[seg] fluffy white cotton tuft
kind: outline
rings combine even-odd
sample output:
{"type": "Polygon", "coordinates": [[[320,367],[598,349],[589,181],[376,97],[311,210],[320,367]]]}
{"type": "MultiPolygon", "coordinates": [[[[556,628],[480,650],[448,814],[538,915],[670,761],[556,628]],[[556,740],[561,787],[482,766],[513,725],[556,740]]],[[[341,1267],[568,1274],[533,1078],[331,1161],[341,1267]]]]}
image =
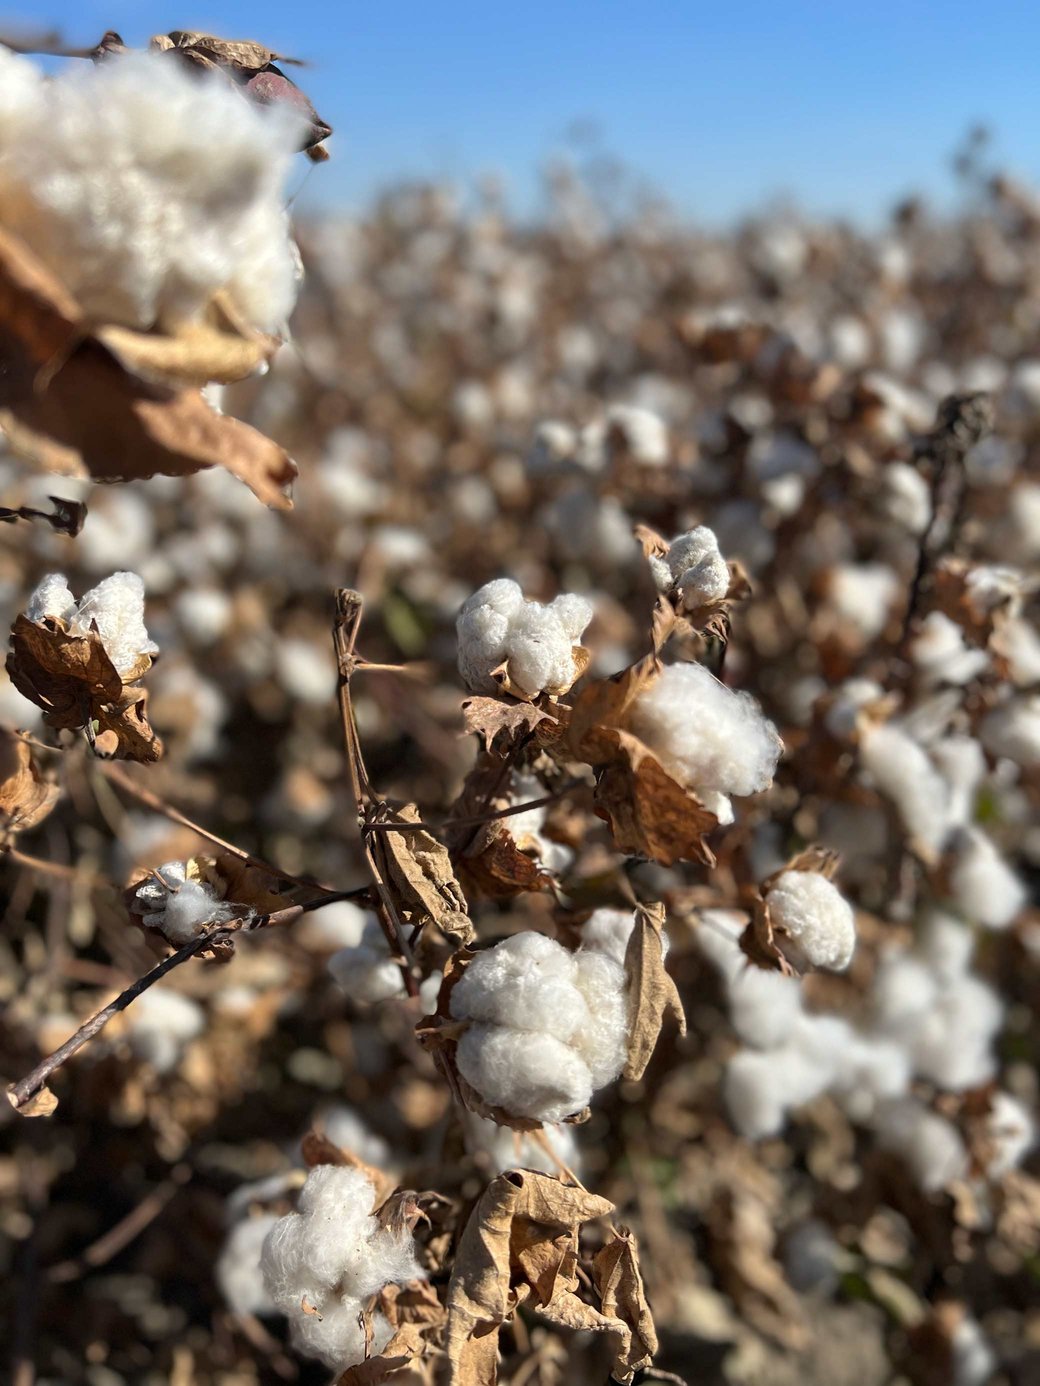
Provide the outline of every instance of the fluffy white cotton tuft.
{"type": "Polygon", "coordinates": [[[327,964],[328,970],[341,989],[355,1002],[371,1004],[404,994],[404,982],[399,966],[390,958],[388,944],[376,916],[370,912],[357,911],[363,918],[356,943],[340,949],[330,957],[327,964]]]}
{"type": "Polygon", "coordinates": [[[459,670],[468,687],[476,692],[497,693],[501,689],[491,673],[506,662],[513,685],[531,698],[546,690],[551,692],[568,688],[575,677],[574,648],[593,616],[592,606],[582,597],[563,593],[547,606],[525,599],[519,585],[509,579],[496,579],[486,584],[465,602],[457,620],[459,670]]]}
{"type": "Polygon", "coordinates": [[[939,1191],[965,1174],[968,1166],[968,1153],[953,1122],[931,1111],[915,1098],[905,1097],[881,1105],[875,1120],[875,1126],[881,1146],[900,1156],[907,1163],[917,1183],[927,1192],[939,1191]]]}
{"type": "MultiPolygon", "coordinates": [[[[338,1371],[361,1361],[367,1355],[366,1336],[361,1320],[367,1301],[387,1284],[399,1284],[423,1277],[410,1234],[383,1228],[372,1214],[376,1191],[360,1170],[323,1164],[312,1169],[301,1192],[297,1211],[277,1220],[264,1241],[261,1263],[266,1288],[275,1306],[288,1316],[292,1340],[297,1349],[338,1371]]],[[[378,1315],[373,1316],[371,1354],[378,1354],[391,1336],[390,1326],[378,1315]]]]}
{"type": "Polygon", "coordinates": [[[46,617],[56,617],[63,621],[73,635],[87,635],[95,625],[103,645],[117,672],[123,675],[129,672],[142,654],[155,655],[159,649],[149,638],[144,623],[144,583],[136,573],[117,571],[85,594],[77,604],[62,574],[48,574],[31,595],[26,612],[30,620],[40,621],[46,617]]]}
{"type": "Polygon", "coordinates": [[[145,329],[197,318],[215,293],[224,290],[243,317],[260,328],[276,330],[290,313],[297,292],[297,255],[289,235],[281,188],[300,132],[297,117],[281,111],[261,111],[223,81],[187,73],[180,63],[158,55],[129,55],[112,62],[68,71],[48,80],[26,61],[0,49],[0,83],[6,91],[0,110],[0,221],[27,241],[77,298],[90,318],[145,329]]]}
{"type": "Polygon", "coordinates": [[[261,1263],[262,1248],[266,1237],[278,1220],[275,1214],[261,1214],[243,1218],[230,1229],[216,1264],[216,1279],[225,1301],[233,1313],[264,1316],[277,1312],[276,1306],[265,1286],[261,1263]]]}
{"type": "Polygon", "coordinates": [[[1025,769],[1040,768],[1040,695],[1034,694],[1015,698],[989,712],[982,721],[980,733],[983,744],[992,755],[1010,760],[1025,769]]]}
{"type": "Polygon", "coordinates": [[[724,795],[748,795],[766,788],[771,781],[783,746],[773,724],[766,719],[754,698],[748,693],[735,693],[719,682],[702,664],[688,663],[666,666],[657,680],[634,703],[630,728],[655,753],[664,768],[693,791],[712,791],[724,795]]]}
{"type": "Polygon", "coordinates": [[[188,942],[205,926],[225,922],[235,916],[235,907],[221,901],[214,886],[187,877],[186,863],[172,860],[160,866],[153,875],[140,884],[135,891],[135,900],[144,926],[158,930],[173,945],[180,946],[188,942]]]}
{"type": "Polygon", "coordinates": [[[955,859],[950,874],[951,896],[958,909],[971,921],[992,929],[1003,929],[1009,925],[1027,901],[1027,892],[1022,882],[1004,860],[990,838],[979,829],[966,829],[958,833],[954,846],[955,859]]]}
{"type": "Polygon", "coordinates": [[[938,851],[947,835],[946,782],[920,744],[900,728],[889,723],[864,729],[860,743],[860,760],[880,793],[894,804],[906,831],[929,851],[938,851]]]}
{"type": "Polygon", "coordinates": [[[659,591],[664,592],[675,590],[680,593],[684,607],[691,609],[718,601],[725,597],[729,587],[730,573],[714,532],[705,526],[698,526],[673,539],[665,556],[651,556],[649,563],[659,591]]]}
{"type": "Polygon", "coordinates": [[[553,940],[526,931],[476,955],[451,993],[451,1015],[456,1019],[474,1022],[458,1041],[457,1058],[460,1072],[485,1101],[512,1114],[552,1122],[573,1114],[588,1104],[594,1090],[615,1079],[624,1065],[629,1031],[624,966],[608,953],[589,946],[573,955],[553,940]]]}
{"type": "MultiPolygon", "coordinates": [[[[594,950],[604,953],[623,967],[628,943],[635,926],[635,916],[632,910],[623,910],[604,907],[594,911],[582,926],[581,939],[582,950],[594,950]]],[[[669,943],[667,935],[662,935],[663,953],[667,954],[669,943]]]]}
{"type": "Polygon", "coordinates": [[[832,882],[818,872],[791,870],[782,873],[770,887],[765,897],[773,925],[787,936],[781,946],[790,945],[797,958],[791,958],[791,962],[804,962],[810,966],[839,971],[844,970],[851,960],[855,945],[855,923],[852,909],[832,882]]]}

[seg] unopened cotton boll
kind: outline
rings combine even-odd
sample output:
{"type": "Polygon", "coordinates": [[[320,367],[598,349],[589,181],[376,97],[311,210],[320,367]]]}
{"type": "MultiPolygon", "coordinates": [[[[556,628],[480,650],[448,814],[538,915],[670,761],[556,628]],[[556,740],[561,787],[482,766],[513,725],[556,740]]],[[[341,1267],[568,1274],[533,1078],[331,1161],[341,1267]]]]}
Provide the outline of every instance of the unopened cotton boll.
{"type": "Polygon", "coordinates": [[[213,885],[187,877],[185,862],[172,861],[163,864],[135,890],[135,900],[144,926],[158,930],[172,945],[181,946],[197,935],[204,926],[224,923],[235,915],[234,907],[221,901],[213,885]]]}
{"type": "Polygon", "coordinates": [[[367,1343],[363,1317],[369,1300],[388,1284],[401,1284],[423,1277],[409,1232],[382,1227],[373,1215],[375,1189],[361,1170],[321,1164],[311,1170],[301,1192],[297,1211],[277,1221],[263,1244],[261,1263],[266,1288],[277,1308],[288,1316],[293,1345],[301,1352],[318,1358],[331,1368],[339,1371],[381,1351],[393,1332],[384,1318],[377,1314],[371,1318],[371,1341],[367,1343]]]}
{"type": "Polygon", "coordinates": [[[569,687],[575,677],[574,648],[593,616],[592,606],[582,597],[564,593],[547,606],[525,599],[519,585],[509,579],[498,579],[486,584],[465,602],[457,620],[459,670],[468,687],[474,691],[494,694],[501,690],[492,672],[504,664],[514,685],[528,697],[569,687]]]}
{"type": "Polygon", "coordinates": [[[244,1218],[231,1228],[216,1264],[216,1280],[225,1301],[232,1313],[243,1315],[266,1316],[278,1311],[266,1288],[261,1267],[261,1255],[264,1241],[278,1219],[275,1214],[261,1214],[244,1218]]]}
{"type": "Polygon", "coordinates": [[[37,622],[49,617],[61,619],[72,635],[85,636],[95,627],[107,654],[118,673],[125,676],[144,654],[155,655],[159,649],[149,638],[144,623],[144,584],[137,574],[130,572],[116,572],[88,591],[77,604],[62,574],[48,574],[31,595],[26,612],[29,619],[37,622]]]}
{"type": "Polygon", "coordinates": [[[783,932],[782,948],[793,951],[798,961],[816,967],[841,971],[849,965],[855,946],[855,923],[852,909],[832,882],[818,872],[790,870],[782,873],[769,888],[765,897],[773,927],[783,932]]]}
{"type": "Polygon", "coordinates": [[[260,110],[222,80],[192,72],[163,56],[133,54],[44,80],[31,65],[4,50],[0,54],[0,74],[8,95],[0,112],[0,220],[21,236],[80,302],[88,317],[145,329],[199,317],[214,294],[224,290],[245,319],[261,329],[276,330],[286,319],[295,299],[299,263],[288,230],[281,189],[300,130],[299,118],[286,111],[260,110]]]}
{"type": "Polygon", "coordinates": [[[702,664],[689,663],[666,666],[653,684],[635,700],[630,728],[650,749],[669,773],[696,793],[699,788],[727,795],[748,795],[766,788],[772,779],[783,746],[773,724],[766,718],[750,693],[736,693],[721,684],[702,664]]]}
{"type": "Polygon", "coordinates": [[[951,896],[957,907],[969,920],[991,929],[1003,929],[1009,925],[1027,901],[1026,889],[1016,874],[1007,864],[990,838],[982,830],[970,828],[959,831],[954,847],[954,861],[949,875],[951,896]]]}

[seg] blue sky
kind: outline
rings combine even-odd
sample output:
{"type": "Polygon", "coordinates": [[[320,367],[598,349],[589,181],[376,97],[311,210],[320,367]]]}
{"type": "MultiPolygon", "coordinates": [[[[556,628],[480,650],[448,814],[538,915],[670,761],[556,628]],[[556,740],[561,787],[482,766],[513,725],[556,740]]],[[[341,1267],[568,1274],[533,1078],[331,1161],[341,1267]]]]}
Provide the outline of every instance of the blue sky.
{"type": "Polygon", "coordinates": [[[710,4],[695,0],[521,0],[517,3],[392,0],[292,3],[269,0],[106,0],[44,0],[20,10],[58,25],[71,43],[91,42],[112,26],[130,43],[175,26],[256,39],[314,62],[300,77],[323,117],[336,127],[332,161],[307,177],[301,202],[361,206],[374,189],[400,176],[434,176],[463,181],[487,170],[501,173],[515,202],[526,212],[536,206],[537,172],[547,156],[565,149],[576,122],[592,122],[601,147],[624,161],[689,217],[718,223],[785,194],[812,209],[877,220],[898,197],[916,188],[938,201],[952,196],[949,154],[972,122],[988,122],[1000,161],[1029,178],[1040,178],[1040,109],[1037,86],[1040,7],[1031,4],[844,0],[740,0],[710,4]]]}

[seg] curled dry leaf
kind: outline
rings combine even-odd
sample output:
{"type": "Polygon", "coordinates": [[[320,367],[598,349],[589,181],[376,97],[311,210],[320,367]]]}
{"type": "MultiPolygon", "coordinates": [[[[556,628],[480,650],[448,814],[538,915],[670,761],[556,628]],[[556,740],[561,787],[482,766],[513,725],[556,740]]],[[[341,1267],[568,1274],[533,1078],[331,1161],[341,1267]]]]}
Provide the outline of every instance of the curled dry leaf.
{"type": "Polygon", "coordinates": [[[774,1254],[775,1235],[769,1210],[762,1200],[744,1189],[719,1188],[708,1219],[711,1256],[719,1275],[721,1287],[732,1299],[741,1315],[759,1331],[788,1348],[798,1351],[807,1345],[810,1335],[798,1296],[791,1288],[774,1254]]]}
{"type": "Polygon", "coordinates": [[[500,737],[510,746],[522,740],[537,727],[541,736],[551,729],[543,726],[547,722],[556,725],[552,714],[534,703],[522,702],[509,702],[494,697],[474,696],[463,701],[462,709],[466,732],[478,735],[483,739],[485,751],[490,751],[494,742],[500,737]]]}
{"type": "Polygon", "coordinates": [[[37,825],[48,815],[62,793],[60,786],[45,779],[37,764],[30,745],[22,738],[0,727],[0,836],[24,831],[37,825]]]}
{"type": "Polygon", "coordinates": [[[661,665],[653,654],[611,678],[594,682],[581,692],[572,709],[565,744],[571,756],[592,766],[598,774],[594,804],[597,814],[609,823],[615,843],[621,851],[650,858],[668,866],[684,859],[713,865],[715,858],[703,837],[717,826],[717,818],[663,768],[648,747],[626,727],[636,700],[659,676],[661,665]]]}
{"type": "Polygon", "coordinates": [[[629,1383],[636,1372],[650,1365],[658,1348],[658,1340],[652,1315],[646,1296],[639,1265],[637,1243],[631,1232],[624,1228],[618,1228],[593,1259],[593,1277],[603,1315],[618,1319],[627,1331],[620,1339],[611,1375],[619,1382],[629,1383]]]}
{"type": "Polygon", "coordinates": [[[233,328],[226,307],[214,304],[212,321],[174,337],[89,324],[72,296],[19,238],[0,228],[0,429],[13,452],[44,469],[111,482],[141,479],[157,474],[180,476],[219,464],[241,479],[267,504],[282,509],[292,505],[285,491],[296,476],[296,467],[281,448],[249,426],[215,412],[195,388],[183,388],[180,382],[239,378],[271,353],[274,339],[233,328]]]}
{"type": "MultiPolygon", "coordinates": [[[[467,945],[475,936],[463,890],[455,876],[447,847],[422,828],[398,833],[381,829],[370,834],[371,850],[401,917],[420,928],[431,921],[460,945],[467,945]]],[[[379,819],[381,823],[417,824],[422,820],[416,804],[409,804],[395,810],[384,809],[379,819]]]]}
{"type": "Polygon", "coordinates": [[[686,1034],[685,1016],[676,984],[664,968],[662,935],[665,919],[665,908],[660,904],[637,906],[635,924],[626,949],[625,966],[630,1024],[627,1059],[623,1073],[627,1079],[639,1079],[644,1073],[658,1041],[665,1015],[670,1012],[676,1019],[680,1034],[686,1034]]]}
{"type": "Polygon", "coordinates": [[[144,653],[123,676],[116,671],[96,629],[83,636],[70,634],[62,620],[48,617],[36,623],[21,613],[12,628],[11,651],[5,664],[15,688],[44,711],[44,722],[57,729],[87,729],[98,754],[147,762],[157,761],[162,755],[162,744],[147,721],[145,690],[135,686],[151,666],[151,658],[144,653]]]}
{"type": "Polygon", "coordinates": [[[29,1098],[20,1105],[11,1091],[7,1092],[8,1099],[15,1111],[24,1117],[47,1117],[53,1114],[58,1105],[58,1099],[47,1086],[43,1085],[29,1098]]]}
{"type": "Polygon", "coordinates": [[[602,1315],[578,1297],[578,1232],[584,1222],[611,1214],[612,1203],[547,1175],[525,1170],[507,1172],[492,1180],[473,1211],[460,1240],[447,1294],[448,1319],[445,1345],[449,1363],[449,1386],[492,1386],[497,1378],[498,1329],[524,1302],[552,1321],[601,1331],[624,1332],[619,1320],[602,1315]]]}
{"type": "Polygon", "coordinates": [[[336,1379],[336,1386],[375,1386],[404,1369],[422,1355],[427,1347],[422,1324],[407,1322],[396,1328],[392,1337],[381,1353],[349,1368],[336,1379]]]}
{"type": "MultiPolygon", "coordinates": [[[[534,839],[515,832],[513,819],[508,816],[483,822],[459,821],[448,832],[448,849],[469,894],[491,898],[504,898],[524,892],[551,889],[553,880],[539,865],[539,843],[534,839]]],[[[508,757],[481,750],[452,808],[452,817],[457,820],[472,820],[507,809],[510,805],[509,797],[502,789],[511,780],[508,757]]],[[[495,704],[494,699],[481,700],[495,704]]]]}

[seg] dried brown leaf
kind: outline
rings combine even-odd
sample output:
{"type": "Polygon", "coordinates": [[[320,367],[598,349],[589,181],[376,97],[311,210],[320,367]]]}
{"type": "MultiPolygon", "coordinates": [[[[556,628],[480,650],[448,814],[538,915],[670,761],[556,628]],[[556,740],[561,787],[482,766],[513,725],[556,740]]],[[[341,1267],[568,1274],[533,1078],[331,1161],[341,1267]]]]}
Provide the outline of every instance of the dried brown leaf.
{"type": "Polygon", "coordinates": [[[809,1340],[809,1329],[798,1297],[789,1285],[774,1253],[775,1236],[769,1210],[760,1199],[742,1189],[719,1188],[709,1218],[712,1257],[719,1275],[721,1287],[733,1300],[741,1314],[756,1328],[784,1346],[796,1350],[804,1348],[809,1340]]]}
{"type": "Polygon", "coordinates": [[[601,1303],[601,1311],[606,1317],[619,1319],[627,1331],[622,1337],[611,1375],[622,1383],[630,1382],[635,1372],[649,1366],[659,1346],[652,1315],[646,1297],[638,1259],[638,1250],[635,1238],[627,1229],[619,1228],[593,1259],[593,1278],[601,1303]]]}
{"type": "Polygon", "coordinates": [[[62,793],[60,786],[44,779],[29,745],[24,739],[0,728],[0,835],[4,832],[16,833],[34,827],[49,814],[62,793]]]}
{"type": "Polygon", "coordinates": [[[627,1058],[624,1073],[625,1078],[638,1079],[644,1073],[659,1038],[665,1015],[670,1012],[676,1019],[680,1034],[686,1034],[685,1016],[676,984],[664,968],[662,932],[665,920],[665,910],[662,904],[637,906],[635,925],[626,949],[625,965],[630,1024],[627,1058]]]}
{"type": "MultiPolygon", "coordinates": [[[[421,926],[431,921],[461,945],[469,944],[475,936],[464,894],[454,874],[447,848],[427,831],[415,829],[399,833],[381,829],[371,835],[373,853],[400,913],[410,921],[421,926]]],[[[410,824],[422,822],[417,805],[409,804],[397,810],[388,810],[380,821],[410,824]]]]}
{"type": "Polygon", "coordinates": [[[225,298],[219,295],[211,303],[206,318],[198,322],[184,324],[176,333],[144,332],[118,325],[107,325],[96,328],[94,335],[128,371],[144,378],[166,384],[202,386],[211,381],[229,383],[243,379],[272,357],[281,344],[279,338],[250,329],[233,311],[225,298]]]}
{"type": "Polygon", "coordinates": [[[10,1089],[7,1094],[9,1101],[19,1115],[29,1118],[40,1117],[47,1117],[53,1114],[58,1105],[58,1100],[52,1091],[45,1084],[35,1092],[32,1097],[19,1105],[10,1089]]]}
{"type": "Polygon", "coordinates": [[[338,1377],[336,1386],[376,1386],[390,1376],[406,1367],[425,1351],[425,1340],[422,1325],[414,1323],[403,1323],[397,1329],[381,1353],[349,1368],[338,1377]]]}
{"type": "Polygon", "coordinates": [[[532,703],[522,702],[510,702],[503,699],[480,696],[474,696],[463,702],[462,709],[466,732],[482,736],[485,750],[490,751],[495,740],[501,735],[511,744],[534,730],[540,723],[553,720],[550,713],[532,703]]]}

